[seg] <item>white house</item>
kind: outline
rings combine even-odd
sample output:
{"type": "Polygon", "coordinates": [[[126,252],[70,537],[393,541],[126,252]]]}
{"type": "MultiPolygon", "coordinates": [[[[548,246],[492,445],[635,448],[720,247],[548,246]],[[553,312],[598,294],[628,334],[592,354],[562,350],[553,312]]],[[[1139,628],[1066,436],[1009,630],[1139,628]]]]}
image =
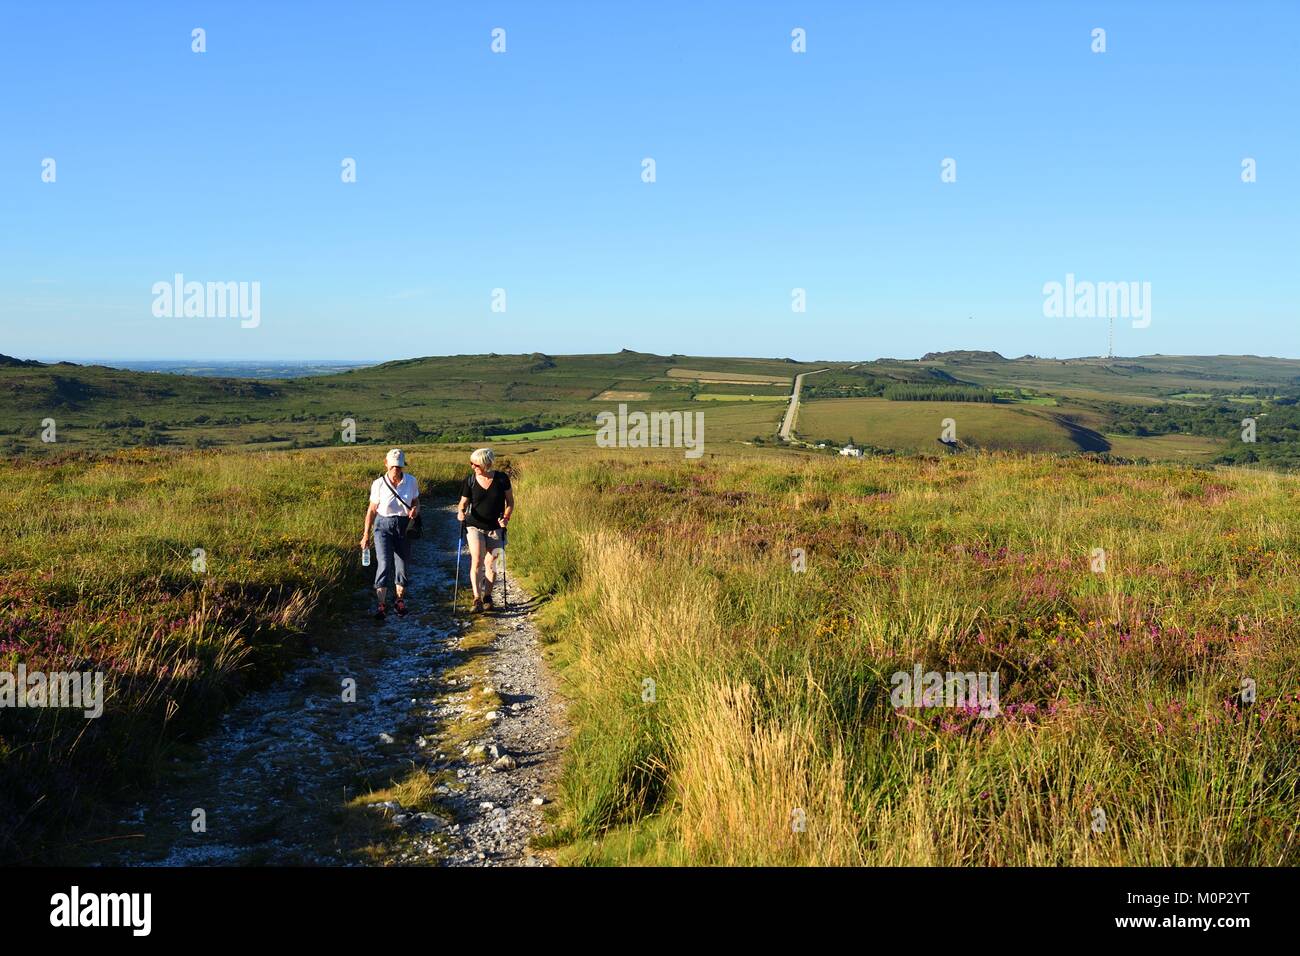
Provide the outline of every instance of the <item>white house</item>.
{"type": "Polygon", "coordinates": [[[843,456],[860,458],[863,457],[863,450],[852,445],[846,445],[839,450],[839,454],[843,456]]]}

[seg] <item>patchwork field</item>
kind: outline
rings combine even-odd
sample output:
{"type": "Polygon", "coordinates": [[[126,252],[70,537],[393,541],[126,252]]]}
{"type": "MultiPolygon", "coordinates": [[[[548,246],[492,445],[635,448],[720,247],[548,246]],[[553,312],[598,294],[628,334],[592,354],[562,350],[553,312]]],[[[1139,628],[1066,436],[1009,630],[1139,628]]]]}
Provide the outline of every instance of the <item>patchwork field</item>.
{"type": "MultiPolygon", "coordinates": [[[[340,444],[350,421],[352,441],[379,444],[480,441],[487,435],[524,435],[594,427],[595,402],[646,401],[658,408],[678,408],[704,387],[693,371],[684,377],[667,373],[694,368],[741,385],[711,384],[706,389],[713,393],[785,391],[770,381],[789,383],[791,375],[810,366],[777,360],[661,356],[625,351],[610,355],[549,356],[539,353],[515,355],[441,356],[397,361],[332,375],[264,381],[124,371],[94,366],[31,363],[0,356],[0,453],[49,454],[62,449],[106,449],[165,446],[287,449],[340,444]],[[57,444],[44,441],[47,419],[55,423],[57,444]]],[[[739,436],[746,440],[769,431],[765,426],[739,436]]],[[[728,433],[726,420],[718,420],[719,434],[728,433]]]]}
{"type": "Polygon", "coordinates": [[[1063,452],[1109,450],[1109,435],[1161,442],[1119,442],[1135,456],[1300,468],[1300,362],[1244,356],[1147,356],[1125,359],[1009,359],[987,352],[937,352],[917,361],[823,362],[649,354],[626,351],[604,355],[461,355],[402,360],[336,374],[264,381],[133,372],[98,367],[27,362],[0,356],[0,454],[57,454],[60,450],[163,446],[287,449],[345,444],[462,443],[503,435],[564,441],[595,428],[595,414],[620,402],[642,403],[645,410],[767,405],[775,414],[711,415],[710,437],[719,441],[771,441],[795,374],[818,371],[804,380],[799,438],[840,442],[850,437],[876,447],[934,450],[942,417],[958,421],[958,447],[1063,452]],[[934,407],[953,398],[994,393],[998,404],[962,402],[956,413],[934,407]],[[1248,447],[1234,439],[1247,416],[1259,419],[1258,441],[1248,447]],[[827,403],[877,400],[885,396],[928,399],[858,406],[827,403]],[[1040,417],[1016,417],[1015,409],[1040,417]]]}

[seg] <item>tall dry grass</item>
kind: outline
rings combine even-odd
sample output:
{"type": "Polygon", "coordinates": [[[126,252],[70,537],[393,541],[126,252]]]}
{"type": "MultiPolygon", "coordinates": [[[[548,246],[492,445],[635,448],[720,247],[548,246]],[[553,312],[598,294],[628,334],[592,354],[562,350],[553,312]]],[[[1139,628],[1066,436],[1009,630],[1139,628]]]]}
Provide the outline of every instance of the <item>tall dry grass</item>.
{"type": "Polygon", "coordinates": [[[574,861],[747,864],[1062,865],[1256,865],[1300,862],[1300,630],[1290,610],[1300,604],[1300,481],[1265,473],[1112,466],[1081,459],[982,456],[948,460],[886,458],[855,462],[605,460],[530,461],[521,482],[516,554],[539,588],[555,595],[544,622],[559,651],[577,725],[564,777],[564,829],[574,861]],[[893,710],[889,675],[918,663],[928,670],[999,672],[1003,715],[989,720],[940,708],[893,710]],[[790,549],[807,551],[807,572],[792,572],[790,549]],[[1091,570],[1093,548],[1106,549],[1106,571],[1091,570]],[[1256,681],[1258,700],[1243,699],[1244,678],[1256,681]]]}

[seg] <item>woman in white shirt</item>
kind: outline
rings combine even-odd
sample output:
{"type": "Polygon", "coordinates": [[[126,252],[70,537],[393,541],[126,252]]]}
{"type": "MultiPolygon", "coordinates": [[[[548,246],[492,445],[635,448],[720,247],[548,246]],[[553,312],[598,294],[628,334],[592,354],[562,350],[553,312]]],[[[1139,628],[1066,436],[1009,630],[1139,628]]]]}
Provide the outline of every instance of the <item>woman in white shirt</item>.
{"type": "Polygon", "coordinates": [[[407,529],[419,513],[419,496],[418,483],[414,476],[404,473],[405,457],[401,449],[391,449],[386,456],[387,472],[372,483],[361,545],[363,550],[369,547],[373,525],[375,550],[377,561],[375,584],[378,602],[377,617],[382,620],[386,614],[387,589],[393,582],[395,567],[396,591],[395,609],[399,615],[406,615],[407,608],[404,600],[410,551],[407,529]]]}

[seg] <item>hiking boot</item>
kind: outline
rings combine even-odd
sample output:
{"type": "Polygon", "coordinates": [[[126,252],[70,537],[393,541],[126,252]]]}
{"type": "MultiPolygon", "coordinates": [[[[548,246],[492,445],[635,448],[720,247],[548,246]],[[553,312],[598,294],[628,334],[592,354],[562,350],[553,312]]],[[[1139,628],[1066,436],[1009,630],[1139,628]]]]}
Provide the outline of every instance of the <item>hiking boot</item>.
{"type": "Polygon", "coordinates": [[[494,610],[494,605],[491,594],[490,592],[483,596],[482,601],[484,610],[489,611],[494,610]]]}
{"type": "Polygon", "coordinates": [[[380,603],[375,613],[376,620],[381,621],[386,620],[386,608],[384,604],[380,603]]]}
{"type": "Polygon", "coordinates": [[[471,610],[472,613],[479,613],[483,611],[483,601],[477,597],[473,603],[471,610]]]}
{"type": "Polygon", "coordinates": [[[395,609],[398,615],[404,617],[408,611],[406,604],[403,598],[398,598],[395,603],[395,609]]]}

